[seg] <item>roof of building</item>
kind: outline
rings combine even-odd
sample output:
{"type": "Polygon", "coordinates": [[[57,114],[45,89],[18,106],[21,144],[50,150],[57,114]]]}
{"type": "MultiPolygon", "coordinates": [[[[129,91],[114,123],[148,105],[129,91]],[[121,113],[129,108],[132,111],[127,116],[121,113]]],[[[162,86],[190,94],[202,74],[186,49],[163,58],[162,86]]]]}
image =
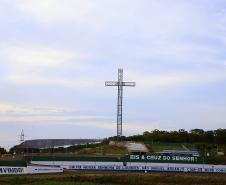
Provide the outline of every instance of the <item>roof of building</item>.
{"type": "Polygon", "coordinates": [[[103,141],[100,139],[38,139],[34,140],[27,140],[22,143],[21,144],[16,146],[16,148],[24,148],[28,149],[31,148],[38,149],[47,148],[62,147],[76,145],[80,145],[89,143],[89,144],[93,143],[97,143],[103,141]]]}
{"type": "Polygon", "coordinates": [[[160,153],[165,154],[188,154],[195,155],[199,155],[199,152],[198,151],[194,151],[188,150],[189,151],[183,150],[164,150],[160,153]]]}

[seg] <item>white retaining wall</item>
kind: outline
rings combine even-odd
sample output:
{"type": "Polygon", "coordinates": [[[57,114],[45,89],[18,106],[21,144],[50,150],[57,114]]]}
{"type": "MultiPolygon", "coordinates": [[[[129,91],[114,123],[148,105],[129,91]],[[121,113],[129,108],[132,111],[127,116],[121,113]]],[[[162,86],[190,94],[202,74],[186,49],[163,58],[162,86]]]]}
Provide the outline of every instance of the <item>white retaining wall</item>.
{"type": "Polygon", "coordinates": [[[0,166],[0,175],[9,174],[31,174],[48,173],[61,173],[63,172],[63,168],[59,167],[55,167],[39,166],[35,166],[19,167],[14,167],[4,166],[0,166]]]}
{"type": "Polygon", "coordinates": [[[128,162],[124,165],[123,162],[110,162],[86,161],[88,162],[82,161],[31,161],[32,164],[47,165],[53,165],[61,167],[61,168],[79,170],[102,170],[123,171],[153,171],[174,172],[201,172],[205,173],[209,172],[216,173],[226,173],[226,165],[219,165],[197,164],[186,164],[164,163],[144,163],[132,162],[128,162]]]}
{"type": "Polygon", "coordinates": [[[0,166],[0,175],[9,174],[24,174],[26,171],[26,167],[14,167],[4,166],[0,166]]]}
{"type": "Polygon", "coordinates": [[[30,174],[34,174],[49,173],[61,173],[63,172],[63,168],[61,167],[54,167],[38,166],[27,166],[26,171],[26,173],[30,174]]]}

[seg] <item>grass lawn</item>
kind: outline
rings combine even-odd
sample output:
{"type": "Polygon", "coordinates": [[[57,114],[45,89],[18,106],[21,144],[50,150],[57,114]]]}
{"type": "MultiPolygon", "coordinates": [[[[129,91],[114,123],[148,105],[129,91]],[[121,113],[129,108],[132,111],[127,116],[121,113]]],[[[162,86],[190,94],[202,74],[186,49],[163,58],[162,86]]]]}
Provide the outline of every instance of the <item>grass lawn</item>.
{"type": "MultiPolygon", "coordinates": [[[[68,181],[63,182],[55,181],[43,181],[45,182],[39,181],[41,182],[37,182],[29,183],[29,185],[100,185],[96,183],[86,182],[76,182],[70,181],[66,182],[68,181]]],[[[105,184],[100,184],[103,185],[105,184]]]]}
{"type": "Polygon", "coordinates": [[[124,155],[128,154],[128,152],[127,148],[123,147],[116,146],[112,146],[105,144],[107,145],[103,145],[93,148],[87,148],[81,149],[81,150],[77,152],[77,154],[82,155],[96,154],[109,155],[107,154],[114,155],[124,155]]]}
{"type": "Polygon", "coordinates": [[[181,144],[174,144],[176,145],[168,144],[153,144],[155,145],[150,145],[150,146],[154,152],[160,152],[164,150],[185,150],[182,146],[181,144]]]}
{"type": "Polygon", "coordinates": [[[55,174],[49,175],[45,174],[41,175],[4,176],[0,176],[0,185],[169,185],[167,184],[174,185],[226,185],[226,175],[218,174],[200,174],[178,173],[141,173],[107,172],[67,172],[62,174],[55,174]]]}

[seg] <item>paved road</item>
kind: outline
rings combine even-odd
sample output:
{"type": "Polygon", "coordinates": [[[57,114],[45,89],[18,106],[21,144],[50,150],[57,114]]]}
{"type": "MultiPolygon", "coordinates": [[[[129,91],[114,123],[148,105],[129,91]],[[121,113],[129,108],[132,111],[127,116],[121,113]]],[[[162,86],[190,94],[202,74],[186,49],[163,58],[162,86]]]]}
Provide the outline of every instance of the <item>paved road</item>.
{"type": "Polygon", "coordinates": [[[148,152],[148,150],[146,146],[142,143],[133,142],[129,142],[128,144],[127,142],[127,148],[129,152],[148,152]]]}

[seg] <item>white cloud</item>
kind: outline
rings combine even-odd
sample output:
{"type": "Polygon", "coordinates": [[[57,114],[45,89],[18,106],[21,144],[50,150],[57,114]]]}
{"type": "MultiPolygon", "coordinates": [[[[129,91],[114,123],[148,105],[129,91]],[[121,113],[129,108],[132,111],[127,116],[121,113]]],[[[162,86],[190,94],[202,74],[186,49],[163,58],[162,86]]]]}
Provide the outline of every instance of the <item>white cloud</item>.
{"type": "MultiPolygon", "coordinates": [[[[62,126],[73,126],[84,127],[84,129],[87,127],[91,128],[115,130],[116,132],[116,123],[110,122],[108,121],[109,119],[103,116],[31,116],[19,116],[15,117],[1,117],[1,119],[0,124],[5,123],[16,123],[17,126],[21,125],[25,125],[27,124],[30,128],[32,125],[47,126],[59,125],[62,126]],[[101,120],[99,121],[94,121],[96,120],[101,120]],[[107,121],[102,121],[105,120],[107,121]]],[[[141,123],[123,123],[123,132],[125,135],[132,134],[140,134],[144,132],[145,131],[150,131],[156,129],[160,129],[160,127],[154,123],[149,124],[141,123]]]]}
{"type": "Polygon", "coordinates": [[[130,79],[135,79],[133,80],[137,82],[137,88],[141,91],[146,92],[144,91],[149,91],[150,89],[156,91],[163,89],[176,87],[183,86],[187,87],[185,86],[203,85],[217,81],[226,80],[226,69],[216,70],[211,70],[210,69],[206,70],[180,71],[179,70],[174,73],[153,74],[147,75],[149,74],[140,74],[135,72],[129,71],[127,73],[127,78],[130,79]]]}
{"type": "Polygon", "coordinates": [[[90,1],[66,0],[67,1],[55,0],[35,0],[31,1],[27,0],[18,0],[16,6],[17,4],[18,9],[33,16],[36,20],[42,23],[49,24],[63,22],[72,22],[70,21],[82,22],[87,15],[90,17],[92,13],[94,6],[94,2],[90,1]]]}
{"type": "Polygon", "coordinates": [[[223,127],[225,127],[226,119],[225,113],[226,111],[226,107],[222,105],[218,105],[210,104],[206,103],[205,106],[203,103],[202,105],[198,104],[192,105],[189,109],[185,110],[187,109],[178,110],[178,113],[187,117],[187,121],[194,125],[198,125],[198,127],[206,129],[210,129],[218,127],[218,128],[223,127]]]}
{"type": "Polygon", "coordinates": [[[8,79],[11,83],[21,85],[36,85],[47,86],[45,85],[52,86],[60,86],[72,88],[76,87],[79,88],[97,88],[95,87],[102,85],[103,87],[103,82],[99,80],[98,80],[83,78],[80,77],[75,79],[71,78],[59,77],[46,77],[41,75],[25,74],[13,74],[9,76],[8,79]]]}
{"type": "Polygon", "coordinates": [[[14,106],[11,104],[0,104],[0,113],[2,113],[7,112],[12,110],[14,106]]]}
{"type": "MultiPolygon", "coordinates": [[[[79,111],[79,109],[71,108],[67,108],[60,106],[33,106],[8,103],[1,103],[0,106],[0,116],[7,116],[4,118],[9,118],[9,120],[11,116],[20,116],[25,117],[23,116],[38,115],[47,115],[52,114],[71,113],[75,113],[79,111]]],[[[13,117],[12,119],[14,119],[13,117]]]]}
{"type": "MultiPolygon", "coordinates": [[[[60,125],[68,125],[84,127],[93,127],[107,129],[115,129],[116,124],[112,122],[108,122],[113,118],[107,116],[99,115],[95,115],[83,114],[79,113],[79,110],[70,108],[59,107],[49,106],[37,107],[24,105],[8,104],[0,104],[0,124],[11,123],[16,123],[17,125],[24,124],[28,124],[30,125],[35,124],[42,125],[40,124],[49,125],[57,124],[60,125]]],[[[134,123],[127,122],[129,123],[123,123],[123,128],[125,131],[125,133],[140,133],[146,130],[152,130],[158,128],[158,125],[154,124],[134,123]]]]}
{"type": "Polygon", "coordinates": [[[19,47],[10,47],[12,46],[5,47],[1,46],[2,50],[1,54],[8,62],[8,68],[7,73],[5,78],[9,83],[27,85],[35,84],[38,85],[55,85],[71,87],[76,86],[91,86],[94,84],[92,79],[81,79],[81,77],[77,78],[72,78],[70,73],[70,78],[60,75],[63,67],[68,69],[73,68],[75,71],[80,70],[85,68],[86,64],[82,60],[90,57],[88,53],[86,56],[81,53],[78,53],[65,50],[52,48],[39,45],[41,46],[19,47]],[[76,83],[79,79],[82,83],[76,83]]]}
{"type": "Polygon", "coordinates": [[[10,148],[11,147],[18,142],[19,138],[16,134],[4,133],[1,132],[0,134],[0,138],[1,144],[0,142],[0,147],[4,147],[5,149],[9,150],[10,148]]]}
{"type": "Polygon", "coordinates": [[[105,33],[112,34],[108,32],[113,29],[115,31],[114,35],[121,33],[128,33],[134,29],[146,39],[153,39],[165,37],[166,34],[171,34],[175,35],[175,31],[188,30],[191,23],[196,26],[194,28],[200,27],[199,23],[204,21],[202,16],[196,16],[199,12],[191,2],[191,4],[186,2],[181,3],[178,1],[174,2],[160,1],[143,1],[123,0],[125,1],[115,0],[104,1],[96,0],[64,0],[66,1],[58,0],[17,0],[16,6],[19,11],[33,18],[42,25],[50,25],[57,24],[74,26],[72,25],[75,24],[84,28],[92,28],[92,31],[101,30],[101,34],[105,33]]]}
{"type": "MultiPolygon", "coordinates": [[[[0,123],[14,123],[16,122],[22,124],[31,124],[35,123],[42,124],[47,124],[47,123],[67,125],[68,124],[72,125],[75,124],[75,125],[80,124],[84,126],[86,126],[86,124],[92,124],[96,123],[92,121],[85,123],[83,122],[89,120],[94,120],[98,119],[103,120],[103,119],[107,119],[109,118],[104,116],[88,115],[73,115],[75,116],[60,115],[55,113],[55,115],[50,115],[54,113],[45,113],[40,115],[36,113],[36,114],[33,115],[29,114],[26,115],[25,113],[21,115],[17,115],[14,113],[15,114],[1,115],[0,114],[1,119],[0,123]]],[[[100,125],[102,125],[100,121],[99,123],[99,127],[103,127],[100,125]]],[[[97,124],[96,127],[98,127],[97,124]]]]}
{"type": "Polygon", "coordinates": [[[26,123],[30,124],[35,123],[41,123],[46,124],[47,122],[52,123],[59,123],[66,124],[72,122],[72,123],[88,121],[89,120],[106,120],[110,118],[105,116],[100,115],[90,114],[84,114],[79,111],[86,111],[84,110],[77,109],[75,108],[71,108],[59,106],[36,106],[28,105],[0,103],[0,124],[11,123],[22,123],[22,124],[26,123]]]}
{"type": "MultiPolygon", "coordinates": [[[[97,85],[103,83],[102,79],[97,77],[96,79],[84,77],[85,76],[76,76],[76,78],[72,78],[73,74],[69,79],[61,75],[55,76],[49,76],[47,70],[61,70],[61,67],[64,67],[70,64],[73,64],[73,69],[78,70],[85,69],[86,65],[85,63],[79,60],[85,58],[84,54],[73,53],[69,51],[38,46],[33,48],[25,47],[21,48],[17,47],[10,47],[6,48],[3,52],[5,56],[9,61],[9,65],[8,78],[9,82],[16,84],[23,84],[28,85],[32,84],[41,85],[56,85],[70,87],[82,87],[91,88],[99,86],[97,85]]],[[[136,81],[140,89],[145,90],[152,89],[167,88],[182,85],[189,84],[199,84],[211,82],[226,79],[226,74],[224,68],[220,69],[215,69],[185,71],[179,70],[170,73],[148,74],[140,74],[136,72],[127,70],[126,73],[127,77],[131,79],[136,81]]]]}
{"type": "Polygon", "coordinates": [[[24,48],[20,47],[13,47],[15,48],[10,48],[6,49],[6,55],[8,58],[10,62],[10,66],[14,73],[15,72],[30,72],[40,69],[38,68],[59,67],[66,62],[77,59],[77,54],[63,50],[43,47],[35,47],[37,48],[28,47],[24,48]]]}

